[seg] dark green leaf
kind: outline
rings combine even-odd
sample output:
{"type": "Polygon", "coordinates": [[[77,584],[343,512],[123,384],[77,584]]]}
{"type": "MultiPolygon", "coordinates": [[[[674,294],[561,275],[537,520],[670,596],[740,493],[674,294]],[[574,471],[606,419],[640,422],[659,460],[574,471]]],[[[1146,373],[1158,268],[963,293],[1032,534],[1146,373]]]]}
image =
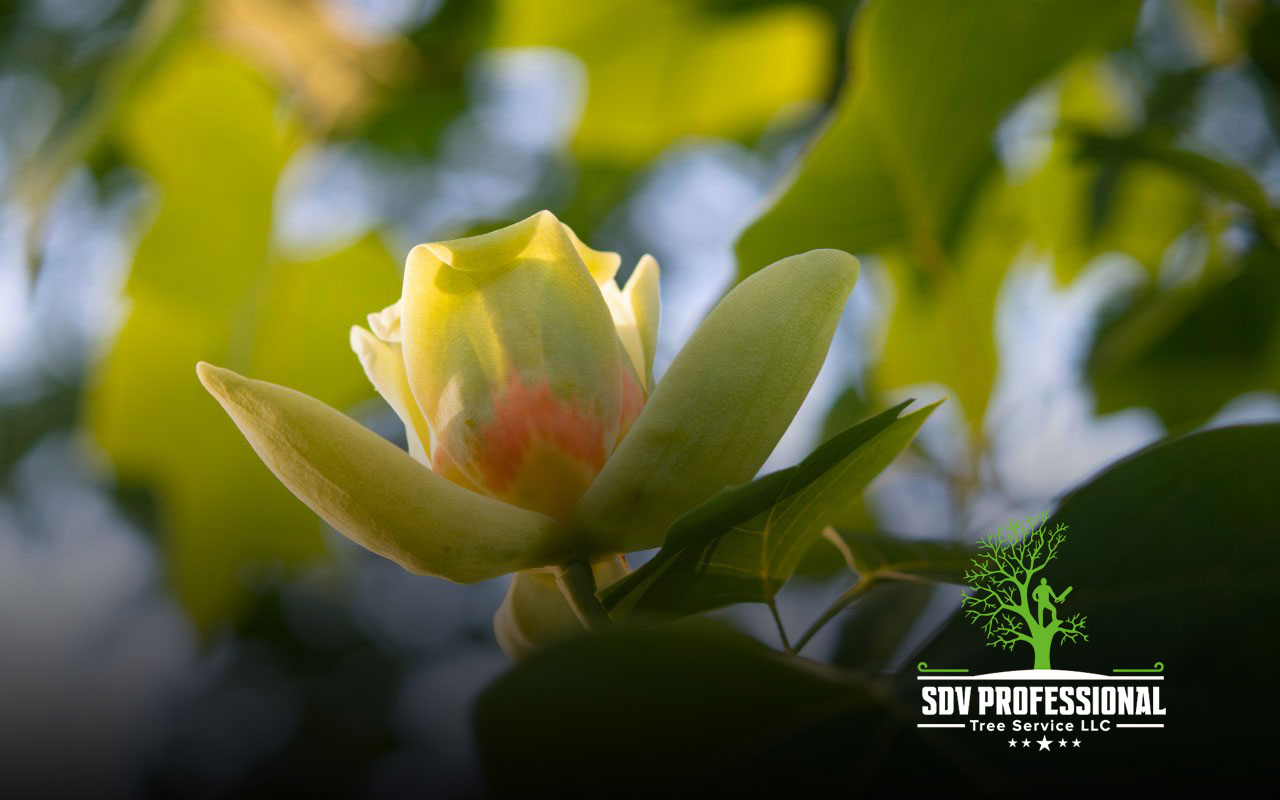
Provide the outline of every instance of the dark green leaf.
{"type": "MultiPolygon", "coordinates": [[[[893,582],[882,584],[847,612],[843,619],[832,659],[835,664],[865,673],[878,673],[891,668],[895,657],[904,646],[907,636],[926,610],[939,586],[922,583],[893,582]]],[[[948,587],[942,587],[941,591],[948,592],[948,587]]]]}
{"type": "Polygon", "coordinates": [[[1152,407],[1169,427],[1206,420],[1231,398],[1248,391],[1280,390],[1280,251],[1262,245],[1245,256],[1234,272],[1220,270],[1193,285],[1139,295],[1124,312],[1105,323],[1097,334],[1087,368],[1102,413],[1137,405],[1152,407]]]}
{"type": "Polygon", "coordinates": [[[1116,137],[1090,132],[1078,134],[1080,158],[1107,162],[1130,161],[1147,161],[1162,166],[1222,197],[1240,204],[1253,214],[1259,230],[1273,245],[1280,246],[1280,217],[1271,206],[1265,191],[1255,178],[1244,170],[1187,149],[1175,147],[1152,137],[1116,137]]]}
{"type": "Polygon", "coordinates": [[[900,416],[910,400],[853,427],[826,442],[797,465],[721,492],[674,522],[663,547],[650,562],[604,592],[604,601],[610,609],[623,613],[688,614],[739,602],[768,602],[792,574],[806,550],[816,541],[824,527],[859,496],[863,488],[903,450],[937,404],[900,416]]]}
{"type": "MultiPolygon", "coordinates": [[[[1098,672],[1163,663],[1169,712],[1167,729],[1155,735],[1127,736],[1120,740],[1101,741],[1062,779],[1083,786],[1134,764],[1159,763],[1162,778],[1209,774],[1229,776],[1256,772],[1271,761],[1272,741],[1260,736],[1236,736],[1275,714],[1274,670],[1280,654],[1273,631],[1280,607],[1280,424],[1220,428],[1167,440],[1116,463],[1065,498],[1046,526],[1067,525],[1067,539],[1044,574],[1054,588],[1074,587],[1061,612],[1088,615],[1089,641],[1053,651],[1053,667],[1098,672]]],[[[1029,653],[988,648],[980,630],[958,615],[918,657],[933,666],[966,667],[975,673],[1025,667],[1029,653]]],[[[904,676],[904,691],[915,693],[913,676],[904,676]]]]}
{"type": "MultiPolygon", "coordinates": [[[[653,629],[626,629],[580,638],[537,652],[485,689],[475,708],[476,735],[491,791],[500,796],[728,796],[734,793],[756,796],[768,790],[795,792],[834,781],[868,784],[887,756],[902,751],[919,760],[925,743],[897,706],[884,702],[870,686],[822,665],[770,651],[752,639],[720,629],[683,625],[653,629]]],[[[955,766],[933,756],[926,779],[957,786],[955,766]]]]}
{"type": "Polygon", "coordinates": [[[973,548],[945,541],[917,540],[896,537],[880,532],[853,532],[838,530],[838,535],[848,550],[853,568],[862,580],[896,580],[953,583],[964,583],[963,572],[971,566],[970,561],[974,553],[973,548]]]}

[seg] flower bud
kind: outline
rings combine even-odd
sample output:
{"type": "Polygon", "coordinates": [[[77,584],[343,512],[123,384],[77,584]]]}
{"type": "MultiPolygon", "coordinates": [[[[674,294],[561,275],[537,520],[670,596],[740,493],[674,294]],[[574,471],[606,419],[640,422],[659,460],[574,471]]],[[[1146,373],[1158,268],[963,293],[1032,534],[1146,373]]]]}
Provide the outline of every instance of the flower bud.
{"type": "Polygon", "coordinates": [[[521,507],[564,520],[644,406],[651,377],[658,314],[657,265],[650,256],[642,259],[625,289],[614,282],[620,256],[588,248],[548,211],[502,229],[465,239],[420,245],[408,255],[402,300],[369,318],[373,335],[354,330],[352,343],[373,383],[404,420],[413,452],[428,453],[433,470],[458,483],[521,507]]]}

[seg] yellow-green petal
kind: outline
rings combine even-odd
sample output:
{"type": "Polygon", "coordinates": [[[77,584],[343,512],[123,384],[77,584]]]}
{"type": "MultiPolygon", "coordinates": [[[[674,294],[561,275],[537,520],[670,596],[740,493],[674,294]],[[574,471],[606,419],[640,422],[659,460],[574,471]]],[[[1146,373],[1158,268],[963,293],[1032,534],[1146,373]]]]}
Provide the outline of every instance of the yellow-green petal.
{"type": "Polygon", "coordinates": [[[584,244],[574,231],[568,225],[562,225],[566,234],[588,271],[599,285],[603,285],[613,280],[621,263],[621,256],[615,252],[595,250],[584,244]]]}
{"type": "Polygon", "coordinates": [[[240,375],[202,362],[196,369],[202,383],[230,415],[264,463],[303,502],[346,537],[416,573],[436,576],[460,583],[469,583],[520,570],[538,568],[559,563],[567,549],[565,531],[552,519],[461,488],[429,470],[394,445],[318,400],[293,390],[240,375]]]}
{"type": "Polygon", "coordinates": [[[350,333],[350,344],[371,383],[397,414],[405,426],[410,455],[423,464],[429,464],[430,434],[426,422],[416,404],[409,387],[400,345],[381,340],[368,331],[358,326],[352,326],[350,333]]]}
{"type": "MultiPolygon", "coordinates": [[[[515,574],[502,604],[494,616],[494,632],[499,645],[513,659],[521,659],[537,648],[583,631],[583,626],[566,601],[553,574],[549,572],[528,571],[515,574]]],[[[624,559],[613,557],[593,564],[593,572],[598,587],[602,589],[623,578],[629,571],[624,559]]]]}
{"type": "Polygon", "coordinates": [[[390,343],[399,343],[401,339],[400,325],[401,321],[401,302],[397,301],[379,312],[369,314],[368,319],[371,331],[381,340],[390,343]]]}
{"type": "Polygon", "coordinates": [[[617,441],[623,410],[623,366],[618,337],[608,307],[562,224],[547,211],[481,236],[417,246],[407,258],[400,327],[410,388],[434,435],[432,459],[443,451],[465,476],[492,496],[563,519],[602,467],[617,441]]]}
{"type": "Polygon", "coordinates": [[[643,389],[648,390],[648,382],[645,378],[645,355],[644,346],[629,302],[614,281],[610,280],[599,287],[611,315],[620,344],[632,371],[643,389]]]}
{"type": "Polygon", "coordinates": [[[671,521],[724,487],[749,481],[761,467],[803,401],[822,364],[846,300],[858,276],[858,260],[839,250],[817,250],[780,260],[739,284],[716,306],[675,359],[632,428],[576,508],[572,521],[573,532],[594,552],[624,552],[660,546],[671,521]]]}
{"type": "Polygon", "coordinates": [[[651,255],[646,254],[641,258],[622,291],[623,296],[631,311],[631,316],[644,357],[643,363],[637,366],[644,376],[646,386],[651,388],[653,381],[653,367],[656,350],[661,305],[659,286],[659,265],[651,255]]]}

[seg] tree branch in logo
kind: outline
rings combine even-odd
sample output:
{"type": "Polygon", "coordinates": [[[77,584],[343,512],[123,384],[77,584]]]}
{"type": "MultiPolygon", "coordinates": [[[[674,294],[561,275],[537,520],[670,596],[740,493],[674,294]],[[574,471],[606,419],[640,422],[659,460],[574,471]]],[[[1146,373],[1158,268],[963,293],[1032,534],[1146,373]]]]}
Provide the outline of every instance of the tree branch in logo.
{"type": "Polygon", "coordinates": [[[970,586],[962,600],[963,613],[987,635],[989,645],[1011,650],[1020,642],[1028,643],[1034,651],[1034,669],[1050,669],[1050,650],[1056,635],[1060,644],[1089,640],[1084,632],[1086,617],[1077,613],[1067,619],[1059,619],[1057,606],[1063,603],[1072,590],[1069,585],[1061,594],[1055,593],[1043,577],[1036,580],[1036,575],[1057,557],[1057,551],[1066,538],[1066,525],[1060,524],[1052,530],[1045,528],[1047,513],[1038,519],[1030,517],[1022,521],[1011,520],[998,531],[977,541],[979,554],[972,559],[973,568],[963,575],[970,586]]]}

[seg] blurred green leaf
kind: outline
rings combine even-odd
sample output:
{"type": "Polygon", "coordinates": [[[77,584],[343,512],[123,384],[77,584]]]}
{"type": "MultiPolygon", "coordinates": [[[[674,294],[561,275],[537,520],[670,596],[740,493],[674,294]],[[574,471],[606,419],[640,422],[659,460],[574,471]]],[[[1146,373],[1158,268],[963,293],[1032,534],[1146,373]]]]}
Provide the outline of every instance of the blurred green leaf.
{"type": "Polygon", "coordinates": [[[811,661],[781,655],[744,636],[703,626],[679,626],[654,629],[626,629],[588,636],[537,652],[484,690],[475,708],[476,735],[490,791],[499,796],[684,796],[700,794],[755,796],[772,791],[791,793],[856,778],[865,787],[893,780],[892,775],[874,779],[885,758],[930,753],[931,779],[963,787],[956,766],[908,723],[906,710],[883,700],[869,684],[811,661]]]}
{"type": "Polygon", "coordinates": [[[916,257],[931,260],[956,228],[973,184],[992,161],[992,135],[1003,114],[1030,90],[1083,50],[1103,47],[1131,29],[1140,3],[1132,1],[1082,4],[1065,0],[1001,0],[979,4],[929,0],[911,3],[876,2],[863,10],[854,27],[849,79],[832,120],[803,161],[796,176],[777,203],[744,233],[737,246],[740,274],[744,276],[784,254],[819,245],[861,253],[891,243],[905,243],[916,257]]]}
{"type": "MultiPolygon", "coordinates": [[[[1166,440],[1117,462],[1065,497],[1047,525],[1067,524],[1069,537],[1046,573],[1051,585],[1073,585],[1068,611],[1088,615],[1089,644],[1054,652],[1054,668],[1101,672],[1162,662],[1169,698],[1169,726],[1158,736],[1132,736],[1121,746],[1093,747],[1074,768],[1063,773],[1058,788],[1096,787],[1096,779],[1156,758],[1164,780],[1203,776],[1208,764],[1216,776],[1245,774],[1268,762],[1272,744],[1266,737],[1206,736],[1205,731],[1247,730],[1274,705],[1275,640],[1258,626],[1280,614],[1280,584],[1275,577],[1280,551],[1280,424],[1219,428],[1166,440]]],[[[1011,655],[985,645],[982,634],[959,615],[917,656],[935,666],[964,667],[975,673],[1010,669],[1011,655]]],[[[906,675],[902,686],[905,696],[919,696],[914,675],[906,675]]],[[[1043,767],[1008,762],[1016,774],[1043,767]]]]}
{"type": "Polygon", "coordinates": [[[15,9],[0,27],[0,72],[37,72],[57,90],[58,111],[45,140],[29,159],[14,164],[17,179],[8,187],[33,216],[28,228],[28,243],[33,250],[32,269],[39,265],[38,249],[43,245],[40,235],[56,193],[71,170],[87,160],[97,169],[114,155],[106,138],[142,81],[146,79],[185,30],[192,26],[198,4],[187,0],[120,3],[94,24],[97,40],[87,47],[83,30],[58,30],[34,22],[40,17],[30,6],[24,15],[15,9]],[[68,51],[78,51],[69,59],[68,51]]]}
{"type": "Polygon", "coordinates": [[[993,324],[997,296],[1007,271],[1039,227],[1056,237],[1059,226],[1036,219],[1044,194],[1053,199],[1049,209],[1062,207],[1062,196],[1073,198],[1065,210],[1085,235],[1090,189],[1073,171],[1068,193],[1058,184],[1029,204],[1026,188],[1001,176],[985,181],[995,163],[992,142],[997,124],[1014,103],[1081,53],[1107,45],[1132,28],[1137,2],[1081,5],[1060,0],[1033,4],[1003,0],[978,6],[938,2],[868,5],[855,22],[849,80],[831,122],[801,163],[797,175],[773,207],[744,232],[737,246],[740,277],[756,270],[775,253],[829,242],[851,251],[880,250],[896,301],[885,337],[883,356],[870,375],[876,393],[927,383],[943,383],[953,391],[974,436],[979,435],[998,366],[993,324]]]}
{"type": "Polygon", "coordinates": [[[467,106],[467,69],[491,39],[494,11],[492,2],[472,0],[444,0],[423,24],[406,35],[414,56],[406,75],[382,88],[367,116],[356,121],[356,127],[350,132],[354,137],[395,153],[423,156],[434,154],[441,135],[467,106]]]}
{"type": "Polygon", "coordinates": [[[109,355],[97,369],[88,403],[91,430],[123,479],[157,488],[168,565],[179,596],[201,626],[215,626],[237,607],[248,566],[311,558],[323,552],[318,523],[313,514],[287,492],[228,427],[195,378],[194,364],[201,359],[231,365],[249,374],[298,388],[337,407],[347,407],[373,394],[347,345],[347,327],[397,295],[398,274],[382,246],[370,239],[315,261],[295,262],[276,258],[270,251],[273,197],[278,173],[297,144],[297,132],[278,112],[272,91],[252,70],[218,50],[192,43],[161,68],[132,100],[118,131],[125,152],[155,181],[159,203],[154,221],[140,243],[126,287],[130,312],[109,355]]]}
{"type": "Polygon", "coordinates": [[[637,571],[603,592],[606,607],[624,613],[683,615],[739,602],[767,602],[790,577],[807,549],[817,540],[825,526],[852,502],[870,482],[904,449],[937,404],[899,417],[909,400],[835,436],[797,465],[723,491],[675,521],[660,552],[637,571]]]}
{"type": "MultiPolygon", "coordinates": [[[[879,532],[844,532],[829,528],[822,535],[842,553],[848,568],[858,576],[857,582],[852,585],[825,610],[794,643],[793,652],[800,652],[808,641],[834,618],[855,605],[862,606],[886,588],[904,582],[926,585],[937,582],[962,583],[964,574],[973,554],[973,550],[950,542],[906,539],[879,532]]],[[[918,611],[897,617],[882,632],[880,646],[887,646],[893,630],[909,625],[906,617],[915,615],[918,611]]],[[[927,602],[927,598],[911,594],[892,593],[909,601],[927,602]]],[[[874,629],[874,623],[866,627],[868,634],[874,629]]],[[[892,653],[882,653],[886,659],[892,653]]]]}
{"type": "Polygon", "coordinates": [[[884,338],[883,353],[871,372],[872,385],[879,394],[929,383],[943,383],[953,391],[962,413],[974,432],[980,430],[998,367],[994,327],[995,308],[1001,282],[1025,240],[1019,212],[1011,194],[1000,185],[991,183],[973,202],[971,223],[964,231],[953,262],[921,266],[897,249],[883,255],[884,274],[892,285],[896,299],[884,338]]]}
{"type": "Polygon", "coordinates": [[[886,580],[934,582],[964,584],[963,572],[971,566],[971,560],[975,552],[973,548],[951,542],[903,538],[880,532],[836,530],[837,534],[847,549],[852,569],[858,574],[861,581],[886,580]]]}
{"type": "MultiPolygon", "coordinates": [[[[1152,276],[1158,274],[1166,250],[1174,240],[1206,216],[1203,192],[1183,176],[1155,162],[1123,158],[1087,158],[1080,145],[1080,136],[1110,136],[1115,131],[1129,131],[1138,123],[1137,112],[1124,94],[1120,77],[1108,61],[1086,58],[1066,69],[1057,85],[1059,122],[1042,164],[1029,174],[1012,178],[1009,192],[1036,248],[1052,257],[1055,276],[1061,284],[1070,284],[1098,254],[1117,252],[1129,256],[1152,276]]],[[[1191,95],[1157,87],[1148,99],[1148,116],[1173,115],[1177,109],[1163,106],[1191,102],[1191,95]]]]}
{"type": "Polygon", "coordinates": [[[892,666],[894,658],[902,648],[906,638],[928,608],[938,587],[927,583],[890,582],[882,585],[862,599],[844,616],[831,660],[834,664],[857,671],[874,674],[886,671],[892,666]]]}
{"type": "Polygon", "coordinates": [[[1177,147],[1150,137],[1117,137],[1082,131],[1078,136],[1080,158],[1106,162],[1112,161],[1147,162],[1162,166],[1226,199],[1241,204],[1253,214],[1258,229],[1275,246],[1280,246],[1280,216],[1272,207],[1264,189],[1249,173],[1242,169],[1193,151],[1177,147]]]}
{"type": "Polygon", "coordinates": [[[1149,406],[1157,412],[1168,427],[1175,427],[1202,421],[1214,413],[1229,399],[1244,392],[1264,390],[1280,391],[1280,251],[1260,244],[1247,253],[1232,270],[1219,268],[1194,284],[1181,285],[1160,293],[1151,288],[1137,295],[1123,311],[1102,325],[1095,338],[1086,369],[1102,414],[1133,406],[1149,406]]]}
{"type": "MultiPolygon", "coordinates": [[[[587,98],[573,150],[586,161],[636,164],[646,161],[678,138],[689,136],[743,137],[755,134],[791,106],[821,101],[830,86],[835,41],[828,18],[818,10],[796,2],[740,11],[731,15],[711,13],[683,0],[616,0],[607,4],[585,0],[501,0],[494,43],[500,47],[558,46],[578,56],[587,70],[587,98]]],[[[782,256],[812,248],[797,247],[782,256]]]]}

